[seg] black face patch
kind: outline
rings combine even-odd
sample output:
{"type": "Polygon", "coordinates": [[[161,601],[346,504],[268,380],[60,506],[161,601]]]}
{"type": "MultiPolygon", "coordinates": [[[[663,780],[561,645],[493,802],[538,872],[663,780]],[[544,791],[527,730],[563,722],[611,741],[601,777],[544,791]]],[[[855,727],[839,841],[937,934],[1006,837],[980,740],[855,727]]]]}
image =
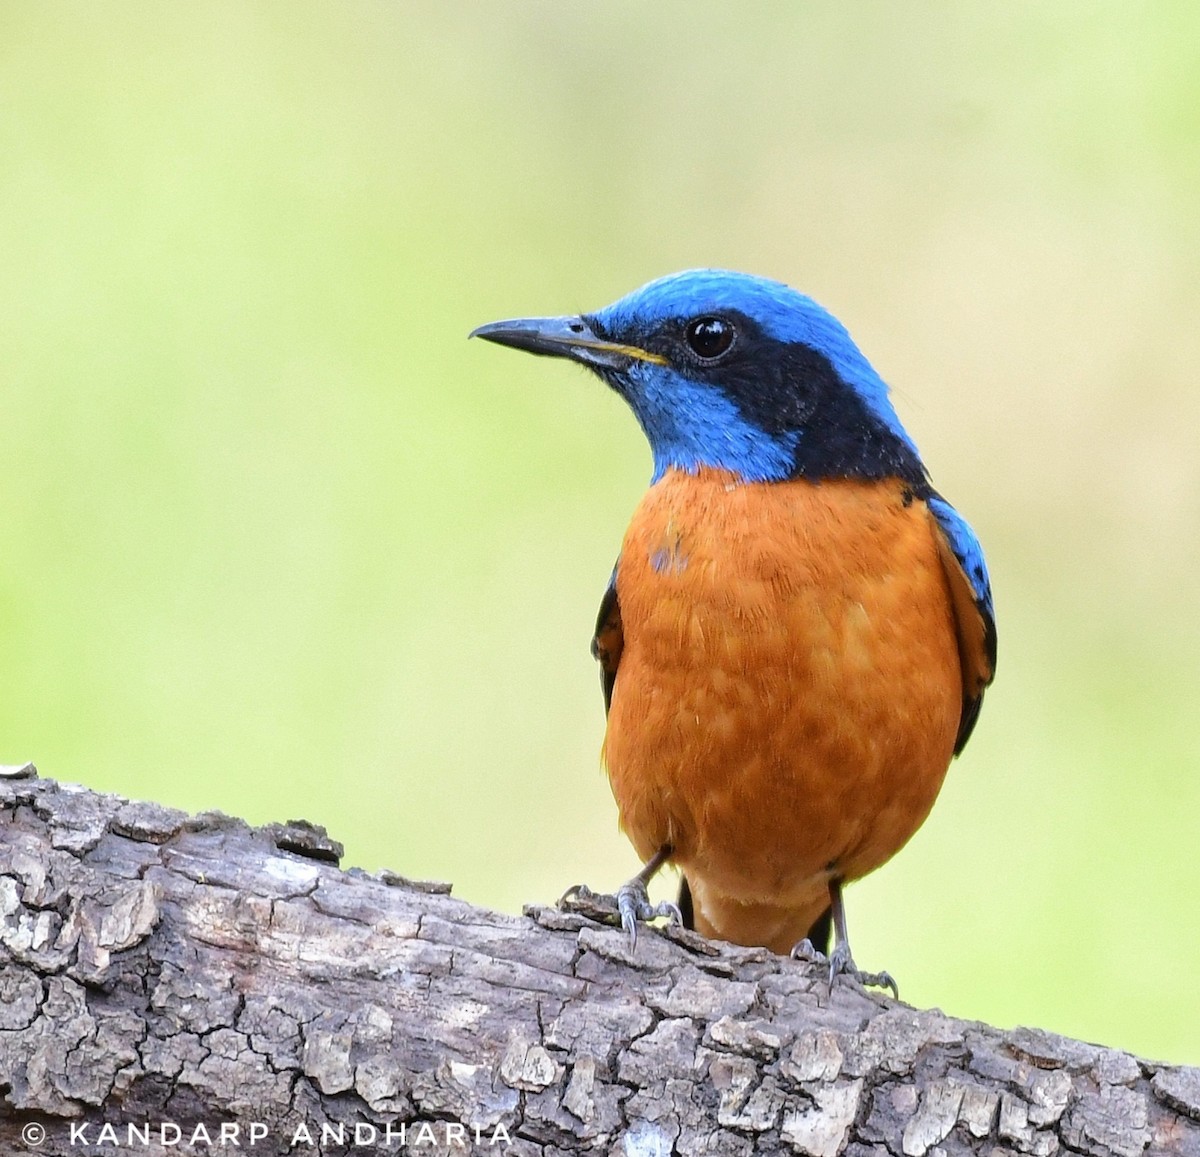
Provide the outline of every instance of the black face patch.
{"type": "Polygon", "coordinates": [[[851,478],[900,478],[921,498],[930,492],[926,470],[911,447],[874,414],[856,391],[843,381],[826,355],[803,343],[785,343],[766,334],[754,320],[735,310],[709,315],[731,326],[736,334],[726,351],[715,361],[698,356],[687,339],[692,317],[664,323],[650,332],[606,333],[593,315],[585,319],[601,337],[629,343],[664,357],[678,374],[721,391],[736,407],[743,418],[771,436],[798,433],[792,476],[816,479],[851,478]]]}

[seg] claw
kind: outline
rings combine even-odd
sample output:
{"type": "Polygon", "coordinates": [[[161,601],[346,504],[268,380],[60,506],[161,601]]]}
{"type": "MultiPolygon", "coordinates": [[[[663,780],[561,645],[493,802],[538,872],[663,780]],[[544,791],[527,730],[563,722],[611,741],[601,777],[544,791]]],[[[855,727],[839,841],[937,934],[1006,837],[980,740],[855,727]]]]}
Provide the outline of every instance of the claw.
{"type": "Polygon", "coordinates": [[[793,946],[789,954],[790,958],[804,961],[808,963],[819,963],[827,959],[815,947],[810,939],[806,937],[793,946]]]}
{"type": "Polygon", "coordinates": [[[664,902],[654,905],[650,904],[646,884],[670,857],[673,851],[669,845],[661,848],[643,867],[635,877],[619,888],[615,896],[595,893],[585,885],[574,885],[563,894],[559,901],[559,908],[574,908],[595,919],[602,920],[610,919],[615,915],[630,938],[631,951],[636,948],[638,924],[661,918],[669,918],[674,924],[682,926],[684,922],[680,908],[674,903],[664,902]]]}
{"type": "Polygon", "coordinates": [[[831,990],[835,978],[840,974],[851,977],[864,987],[889,988],[894,999],[899,999],[898,985],[890,973],[883,971],[877,973],[865,972],[856,966],[851,956],[848,942],[842,941],[834,949],[828,960],[829,968],[829,984],[831,990]]]}
{"type": "Polygon", "coordinates": [[[647,923],[658,918],[669,918],[673,924],[683,926],[682,913],[676,904],[664,901],[654,905],[650,904],[646,884],[638,876],[619,888],[615,898],[620,915],[622,926],[629,935],[631,952],[636,949],[638,923],[647,923]]]}
{"type": "Polygon", "coordinates": [[[836,878],[830,881],[829,890],[835,935],[835,946],[828,956],[816,949],[807,937],[793,946],[790,957],[813,964],[824,964],[828,966],[828,986],[831,993],[836,977],[843,975],[853,979],[864,987],[886,988],[890,990],[894,999],[899,999],[898,984],[888,972],[871,973],[860,970],[853,961],[848,939],[841,885],[841,881],[836,878]]]}
{"type": "Polygon", "coordinates": [[[899,999],[898,985],[892,976],[886,971],[875,973],[860,970],[853,961],[848,946],[845,942],[839,943],[828,957],[816,949],[807,938],[794,945],[790,953],[791,958],[818,965],[826,965],[828,969],[828,989],[831,993],[837,976],[844,976],[854,980],[864,987],[885,988],[890,990],[894,999],[899,999]]]}
{"type": "Polygon", "coordinates": [[[577,912],[591,919],[601,922],[613,922],[620,918],[616,896],[596,892],[584,884],[577,884],[567,889],[557,903],[560,909],[577,912]]]}

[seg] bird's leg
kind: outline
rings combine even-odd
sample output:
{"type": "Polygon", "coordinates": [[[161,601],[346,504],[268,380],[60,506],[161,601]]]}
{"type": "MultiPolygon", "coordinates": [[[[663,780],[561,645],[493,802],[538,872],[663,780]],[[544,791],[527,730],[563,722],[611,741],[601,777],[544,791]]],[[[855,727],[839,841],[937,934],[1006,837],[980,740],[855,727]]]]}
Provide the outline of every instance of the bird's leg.
{"type": "Polygon", "coordinates": [[[894,998],[898,999],[898,986],[892,976],[886,971],[875,973],[864,972],[856,967],[850,950],[841,881],[835,878],[830,881],[829,889],[834,929],[834,947],[829,959],[830,985],[839,973],[851,976],[865,987],[890,988],[894,998]]]}
{"type": "Polygon", "coordinates": [[[673,850],[669,845],[664,845],[643,867],[640,872],[617,890],[617,904],[623,927],[630,936],[631,951],[636,948],[638,921],[646,922],[661,917],[666,917],[679,926],[683,923],[682,913],[675,903],[666,900],[655,905],[650,904],[647,888],[648,883],[669,858],[673,850]]]}
{"type": "Polygon", "coordinates": [[[560,900],[560,906],[581,902],[614,907],[622,926],[629,935],[631,950],[636,949],[638,924],[662,917],[670,918],[673,923],[683,925],[682,915],[677,905],[670,902],[650,903],[647,888],[648,883],[673,854],[673,847],[664,844],[634,877],[619,888],[615,896],[596,894],[584,885],[577,885],[569,889],[560,900]]]}
{"type": "Polygon", "coordinates": [[[890,988],[894,998],[898,1000],[898,985],[888,972],[870,973],[858,969],[853,960],[849,944],[841,880],[835,877],[828,884],[834,932],[834,947],[828,958],[817,950],[807,938],[799,942],[792,950],[791,954],[793,958],[828,964],[830,990],[838,974],[843,974],[852,977],[865,987],[890,988]]]}

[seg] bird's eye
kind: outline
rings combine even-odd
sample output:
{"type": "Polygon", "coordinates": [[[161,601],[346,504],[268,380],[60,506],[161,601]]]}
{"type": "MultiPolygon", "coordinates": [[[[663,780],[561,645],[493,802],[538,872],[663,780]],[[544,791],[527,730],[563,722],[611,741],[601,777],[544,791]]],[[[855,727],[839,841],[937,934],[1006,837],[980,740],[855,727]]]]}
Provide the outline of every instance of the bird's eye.
{"type": "Polygon", "coordinates": [[[733,342],[735,334],[734,326],[720,317],[706,316],[695,319],[688,323],[685,332],[686,342],[694,354],[705,360],[714,360],[728,351],[733,342]]]}

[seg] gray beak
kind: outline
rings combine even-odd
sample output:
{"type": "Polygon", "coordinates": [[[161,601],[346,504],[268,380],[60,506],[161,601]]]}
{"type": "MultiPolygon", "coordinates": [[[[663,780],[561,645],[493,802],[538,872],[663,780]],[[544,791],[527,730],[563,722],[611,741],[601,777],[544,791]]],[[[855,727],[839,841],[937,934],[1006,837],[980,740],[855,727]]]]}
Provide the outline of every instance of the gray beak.
{"type": "Polygon", "coordinates": [[[627,368],[633,361],[647,361],[665,365],[665,358],[637,347],[610,341],[599,337],[582,317],[576,316],[513,319],[495,322],[478,327],[468,335],[539,355],[564,357],[598,369],[619,370],[627,368]]]}

